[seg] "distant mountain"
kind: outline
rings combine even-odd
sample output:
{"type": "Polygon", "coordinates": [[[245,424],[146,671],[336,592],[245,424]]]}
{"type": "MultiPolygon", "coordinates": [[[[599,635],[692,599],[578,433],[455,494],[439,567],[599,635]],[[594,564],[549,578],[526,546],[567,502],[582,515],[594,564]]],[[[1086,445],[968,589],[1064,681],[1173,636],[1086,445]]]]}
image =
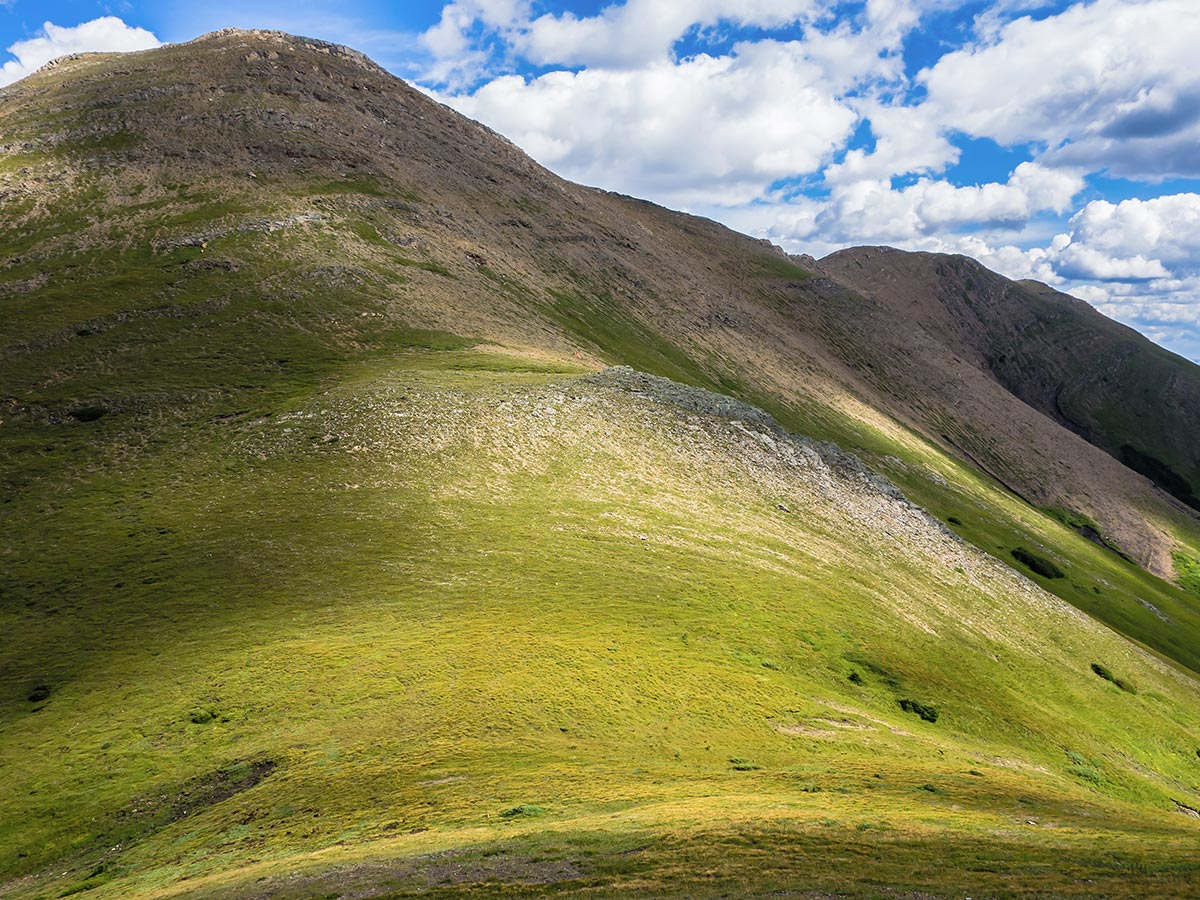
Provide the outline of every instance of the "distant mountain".
{"type": "Polygon", "coordinates": [[[1107,452],[1195,510],[1200,507],[1200,367],[1157,346],[1133,330],[1109,320],[1087,304],[1035,281],[1011,282],[968,258],[860,247],[831,255],[821,265],[838,279],[905,316],[942,341],[949,350],[977,366],[1023,402],[1107,452]]]}
{"type": "Polygon", "coordinates": [[[556,178],[499,135],[439,105],[351,49],[282,33],[229,31],[140,54],[72,56],[0,92],[0,765],[0,895],[18,897],[636,896],[899,895],[1187,897],[1195,884],[1200,795],[1200,525],[1195,517],[1197,370],[1067,296],[1008,281],[967,259],[863,247],[814,261],[686,215],[556,178]]]}

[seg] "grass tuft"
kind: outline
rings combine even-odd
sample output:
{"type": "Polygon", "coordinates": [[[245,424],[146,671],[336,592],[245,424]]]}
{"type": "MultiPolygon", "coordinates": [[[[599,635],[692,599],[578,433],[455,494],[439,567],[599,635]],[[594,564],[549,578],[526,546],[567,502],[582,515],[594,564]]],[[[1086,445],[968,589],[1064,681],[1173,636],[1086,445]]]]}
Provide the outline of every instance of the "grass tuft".
{"type": "Polygon", "coordinates": [[[546,809],[540,805],[524,803],[507,809],[500,813],[500,817],[504,819],[526,818],[537,817],[545,814],[546,809]]]}

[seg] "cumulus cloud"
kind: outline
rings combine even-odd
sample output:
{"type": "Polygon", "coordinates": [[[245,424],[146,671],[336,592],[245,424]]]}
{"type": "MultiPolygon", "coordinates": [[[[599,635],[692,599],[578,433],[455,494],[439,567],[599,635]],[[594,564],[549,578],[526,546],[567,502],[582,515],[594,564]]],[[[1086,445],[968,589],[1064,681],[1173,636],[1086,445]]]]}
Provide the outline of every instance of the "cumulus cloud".
{"type": "Polygon", "coordinates": [[[1025,16],[984,32],[981,42],[945,55],[918,76],[936,116],[947,127],[1009,145],[1031,142],[1047,148],[1043,160],[1126,176],[1159,179],[1200,175],[1200,70],[1194,64],[1195,48],[1200,40],[1200,20],[1193,0],[1098,0],[1076,4],[1057,15],[1037,19],[1025,16]]]}
{"type": "Polygon", "coordinates": [[[493,80],[473,93],[443,98],[447,103],[509,136],[542,163],[575,180],[647,196],[676,205],[745,203],[761,197],[774,180],[816,171],[851,135],[858,116],[825,88],[823,69],[805,55],[802,44],[765,41],[739,46],[728,56],[699,55],[679,62],[665,60],[635,69],[585,69],[579,72],[557,71],[532,79],[511,75],[493,80]]]}
{"type": "Polygon", "coordinates": [[[778,219],[767,230],[772,237],[793,243],[811,238],[825,242],[860,243],[886,243],[932,250],[925,238],[946,234],[964,226],[993,227],[1021,225],[1041,211],[1065,212],[1085,184],[1081,173],[1049,169],[1032,162],[1018,164],[1005,183],[995,182],[972,186],[956,186],[944,180],[923,177],[911,185],[896,189],[888,178],[834,182],[828,199],[815,217],[796,220],[778,219]],[[812,223],[809,232],[784,232],[785,227],[803,223],[812,223]]]}
{"type": "Polygon", "coordinates": [[[504,39],[510,39],[520,24],[528,20],[531,8],[529,0],[454,0],[444,6],[438,22],[420,35],[419,41],[435,62],[425,71],[425,79],[433,83],[455,85],[472,82],[483,73],[489,54],[488,49],[479,44],[479,31],[488,31],[498,34],[504,39]]]}
{"type": "Polygon", "coordinates": [[[858,105],[859,112],[869,121],[875,145],[871,151],[857,148],[849,150],[841,162],[826,169],[823,177],[828,184],[846,184],[854,182],[889,179],[894,175],[937,172],[958,161],[961,152],[944,135],[939,124],[922,109],[896,104],[885,104],[869,100],[858,105]]]}
{"type": "Polygon", "coordinates": [[[1148,259],[1139,254],[1129,257],[1112,256],[1085,244],[1072,243],[1055,253],[1052,263],[1055,273],[1068,279],[1102,281],[1148,281],[1170,277],[1169,273],[1159,260],[1148,259]]]}
{"type": "Polygon", "coordinates": [[[521,18],[528,10],[514,0],[455,0],[426,39],[480,68],[488,39],[471,31],[485,26],[512,55],[553,70],[535,77],[506,75],[484,80],[475,90],[462,89],[472,79],[436,66],[433,71],[444,81],[439,99],[507,135],[542,163],[572,179],[645,196],[675,206],[724,209],[764,199],[777,181],[815,175],[845,148],[865,114],[871,115],[878,143],[872,153],[856,150],[842,164],[848,181],[912,171],[935,172],[957,153],[932,122],[914,130],[897,104],[877,99],[882,85],[903,85],[903,37],[919,22],[921,10],[953,0],[866,0],[855,17],[832,17],[833,0],[629,0],[588,16],[560,13],[521,18]],[[674,52],[680,38],[709,29],[734,30],[750,27],[767,31],[796,24],[791,41],[762,36],[736,43],[720,55],[701,53],[680,58],[674,52]],[[486,23],[483,3],[497,4],[486,23]]]}
{"type": "Polygon", "coordinates": [[[6,49],[14,58],[4,63],[0,70],[0,85],[9,84],[27,76],[51,60],[71,53],[90,52],[123,52],[149,49],[159,46],[160,42],[152,33],[144,29],[126,25],[119,17],[105,16],[71,27],[61,27],[47,21],[35,37],[14,44],[6,49]]]}
{"type": "Polygon", "coordinates": [[[529,0],[455,0],[444,8],[439,23],[424,34],[423,42],[441,61],[460,60],[474,43],[480,27],[498,32],[517,54],[538,65],[595,66],[610,68],[636,67],[670,57],[672,48],[686,33],[725,23],[737,27],[777,28],[790,23],[809,20],[829,7],[830,0],[634,0],[608,5],[595,15],[580,16],[568,11],[533,16],[529,0]]]}
{"type": "Polygon", "coordinates": [[[1146,257],[1157,261],[1177,272],[1200,275],[1200,193],[1182,193],[1145,200],[1129,199],[1116,204],[1101,200],[1090,202],[1070,220],[1073,244],[1086,246],[1099,252],[1117,257],[1146,257]]]}
{"type": "Polygon", "coordinates": [[[777,28],[787,24],[810,19],[827,5],[824,0],[658,0],[629,0],[625,4],[607,6],[596,16],[578,17],[571,13],[545,14],[531,21],[517,43],[526,57],[537,63],[615,67],[638,66],[669,56],[673,45],[689,31],[713,26],[721,22],[740,27],[777,28]]]}

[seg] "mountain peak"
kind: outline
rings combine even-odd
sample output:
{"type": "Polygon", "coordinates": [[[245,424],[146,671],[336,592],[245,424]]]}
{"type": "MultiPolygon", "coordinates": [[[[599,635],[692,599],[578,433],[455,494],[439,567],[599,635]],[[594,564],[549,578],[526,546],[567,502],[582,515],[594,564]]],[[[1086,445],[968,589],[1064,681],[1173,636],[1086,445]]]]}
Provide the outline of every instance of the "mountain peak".
{"type": "MultiPolygon", "coordinates": [[[[262,45],[267,48],[263,58],[272,59],[270,53],[305,51],[340,57],[352,61],[369,70],[386,74],[390,74],[362,52],[344,45],[272,29],[225,28],[204,34],[192,40],[175,46],[197,46],[215,43],[236,43],[262,45]]],[[[246,61],[258,61],[253,58],[246,61]]]]}

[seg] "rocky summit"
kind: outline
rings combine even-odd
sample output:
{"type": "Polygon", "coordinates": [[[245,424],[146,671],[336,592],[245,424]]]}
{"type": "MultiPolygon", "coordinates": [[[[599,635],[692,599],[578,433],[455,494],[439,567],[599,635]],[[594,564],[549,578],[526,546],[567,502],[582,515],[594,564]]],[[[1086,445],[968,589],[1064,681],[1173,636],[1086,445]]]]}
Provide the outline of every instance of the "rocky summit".
{"type": "Polygon", "coordinates": [[[1011,282],[966,258],[869,247],[804,258],[697,218],[557,178],[496,133],[445,108],[349,48],[277,32],[229,30],[147,52],[71,56],[0,92],[0,834],[0,896],[19,898],[602,897],[1195,898],[1200,792],[1200,370],[1070,297],[1033,282],[1011,282]]]}

